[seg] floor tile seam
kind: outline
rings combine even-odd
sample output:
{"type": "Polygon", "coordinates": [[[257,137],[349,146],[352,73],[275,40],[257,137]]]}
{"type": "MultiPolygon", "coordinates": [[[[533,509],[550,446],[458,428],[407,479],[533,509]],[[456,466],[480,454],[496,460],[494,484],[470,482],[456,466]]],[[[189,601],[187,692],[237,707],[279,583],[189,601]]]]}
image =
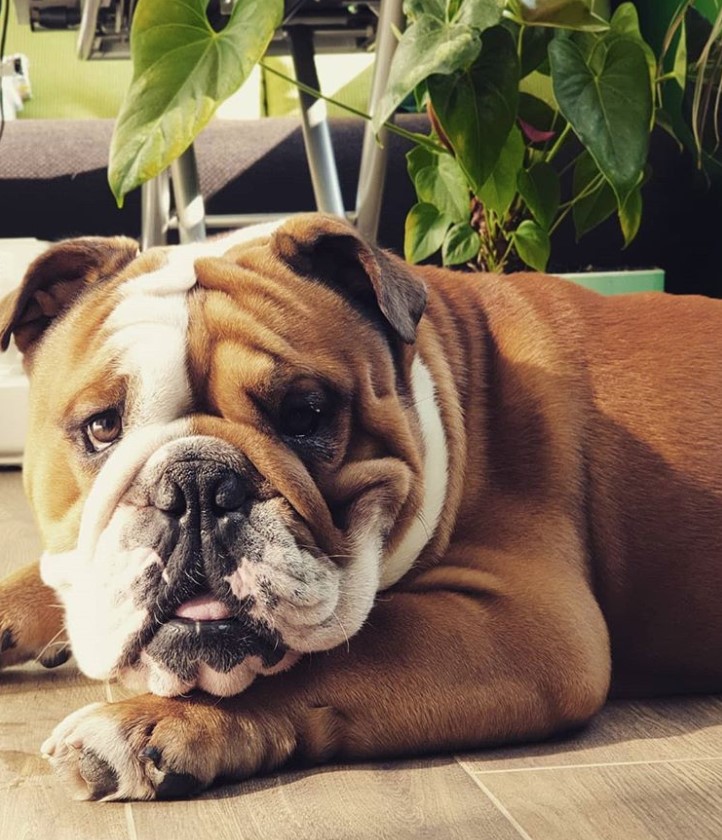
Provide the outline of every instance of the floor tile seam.
{"type": "Polygon", "coordinates": [[[535,840],[524,828],[499,798],[485,785],[481,779],[468,771],[458,759],[456,759],[463,769],[496,810],[500,813],[517,834],[521,840],[535,840]]]}
{"type": "Polygon", "coordinates": [[[556,771],[574,769],[590,769],[608,767],[618,767],[669,764],[707,763],[722,762],[722,754],[711,756],[694,756],[673,758],[645,759],[622,761],[590,762],[583,763],[548,765],[540,765],[524,767],[510,767],[494,769],[476,769],[469,766],[467,761],[455,756],[457,762],[467,774],[473,777],[514,773],[525,773],[541,771],[556,771]]]}
{"type": "Polygon", "coordinates": [[[128,835],[128,840],[138,840],[137,828],[135,823],[132,803],[127,802],[123,805],[128,835]]]}

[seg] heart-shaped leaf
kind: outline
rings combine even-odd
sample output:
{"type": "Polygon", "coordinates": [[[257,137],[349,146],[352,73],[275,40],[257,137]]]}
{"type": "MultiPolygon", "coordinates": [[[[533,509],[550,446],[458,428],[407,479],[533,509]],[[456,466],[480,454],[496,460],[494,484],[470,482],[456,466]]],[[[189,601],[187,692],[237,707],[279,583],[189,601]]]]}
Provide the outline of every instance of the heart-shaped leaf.
{"type": "Polygon", "coordinates": [[[479,35],[475,29],[464,24],[449,23],[429,14],[423,14],[406,29],[397,46],[390,70],[386,91],[373,116],[373,128],[377,132],[405,98],[423,81],[433,74],[450,74],[472,63],[478,54],[480,47],[479,35]]]}
{"type": "Polygon", "coordinates": [[[406,259],[410,262],[415,264],[423,260],[441,248],[447,231],[451,224],[451,220],[440,212],[434,205],[426,203],[418,203],[412,207],[407,216],[405,223],[404,250],[406,259]]]}
{"type": "Polygon", "coordinates": [[[517,193],[517,179],[523,163],[525,146],[519,129],[515,126],[510,133],[498,159],[489,177],[478,192],[478,196],[485,208],[492,211],[501,219],[505,217],[517,193]]]}
{"type": "Polygon", "coordinates": [[[134,14],[131,37],[134,76],[117,119],[110,149],[109,181],[119,206],[128,192],[158,174],[187,149],[212,116],[219,104],[239,88],[263,54],[282,17],[284,0],[238,0],[225,27],[217,33],[211,26],[206,15],[207,0],[175,0],[171,3],[160,3],[155,0],[140,0],[134,14]]]}
{"type": "Polygon", "coordinates": [[[455,159],[447,154],[435,155],[432,164],[423,168],[416,173],[414,183],[419,201],[433,204],[443,213],[456,222],[467,220],[470,214],[470,201],[469,188],[463,173],[455,159]]]}
{"type": "Polygon", "coordinates": [[[545,271],[550,253],[550,240],[547,232],[533,221],[525,219],[512,234],[512,239],[517,253],[524,263],[539,271],[545,271]]]}
{"type": "Polygon", "coordinates": [[[525,203],[537,222],[543,229],[548,231],[554,219],[559,208],[560,198],[560,183],[558,175],[552,166],[544,162],[540,162],[530,169],[520,171],[518,177],[518,189],[525,203]]]}
{"type": "Polygon", "coordinates": [[[621,206],[641,179],[646,160],[653,113],[653,93],[644,49],[636,39],[619,35],[610,43],[599,68],[589,66],[579,46],[568,38],[555,39],[549,47],[554,93],[561,111],[612,187],[621,206]]]}
{"type": "Polygon", "coordinates": [[[468,262],[476,258],[479,252],[480,244],[479,234],[471,226],[468,222],[462,222],[453,226],[447,231],[442,248],[442,261],[445,266],[457,265],[468,262]]]}
{"type": "Polygon", "coordinates": [[[651,84],[654,84],[657,68],[657,60],[653,51],[646,42],[641,34],[637,9],[632,2],[623,2],[615,11],[610,22],[610,30],[604,40],[608,45],[617,36],[625,36],[635,39],[641,46],[645,54],[650,73],[651,84]]]}
{"type": "Polygon", "coordinates": [[[493,27],[482,34],[481,52],[471,67],[452,76],[433,75],[428,82],[429,94],[438,119],[474,192],[478,194],[493,170],[516,118],[518,96],[519,64],[515,42],[510,32],[502,27],[493,27]]]}

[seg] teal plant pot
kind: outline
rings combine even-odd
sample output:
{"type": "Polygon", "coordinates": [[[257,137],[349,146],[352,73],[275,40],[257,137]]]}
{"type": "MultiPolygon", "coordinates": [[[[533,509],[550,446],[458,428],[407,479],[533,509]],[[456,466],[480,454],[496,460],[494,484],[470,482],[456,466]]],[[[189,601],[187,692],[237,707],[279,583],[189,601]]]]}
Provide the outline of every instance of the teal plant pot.
{"type": "Polygon", "coordinates": [[[611,295],[650,291],[664,291],[664,269],[648,269],[646,270],[611,271],[586,272],[562,274],[558,275],[581,285],[605,295],[611,295]]]}

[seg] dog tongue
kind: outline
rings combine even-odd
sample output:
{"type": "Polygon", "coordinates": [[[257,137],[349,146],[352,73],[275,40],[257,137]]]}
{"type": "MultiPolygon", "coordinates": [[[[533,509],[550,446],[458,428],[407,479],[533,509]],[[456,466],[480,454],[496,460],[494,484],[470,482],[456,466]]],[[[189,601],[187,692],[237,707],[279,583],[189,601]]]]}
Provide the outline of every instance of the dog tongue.
{"type": "Polygon", "coordinates": [[[175,613],[175,617],[199,621],[223,620],[231,616],[230,610],[221,602],[210,595],[200,595],[184,603],[178,607],[175,613]]]}

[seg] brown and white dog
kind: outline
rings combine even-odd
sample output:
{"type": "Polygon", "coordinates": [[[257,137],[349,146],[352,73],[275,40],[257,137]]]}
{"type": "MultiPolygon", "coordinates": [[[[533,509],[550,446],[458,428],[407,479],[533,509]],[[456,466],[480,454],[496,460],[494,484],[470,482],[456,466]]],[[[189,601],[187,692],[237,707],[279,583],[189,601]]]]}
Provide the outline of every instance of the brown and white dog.
{"type": "Polygon", "coordinates": [[[63,628],[81,670],[95,679],[119,678],[150,693],[114,704],[94,704],[69,715],[42,747],[58,771],[86,798],[151,798],[189,794],[221,779],[237,779],[297,760],[366,759],[541,738],[585,722],[615,693],[717,692],[722,682],[722,302],[655,295],[604,298],[561,280],[532,274],[501,278],[414,267],[372,247],[340,220],[313,215],[294,218],[269,233],[142,253],[126,239],[79,239],[55,245],[31,266],[20,289],[0,309],[2,345],[14,335],[31,375],[31,416],[24,480],[46,546],[39,568],[22,571],[0,587],[0,665],[9,666],[38,656],[63,628]]]}

